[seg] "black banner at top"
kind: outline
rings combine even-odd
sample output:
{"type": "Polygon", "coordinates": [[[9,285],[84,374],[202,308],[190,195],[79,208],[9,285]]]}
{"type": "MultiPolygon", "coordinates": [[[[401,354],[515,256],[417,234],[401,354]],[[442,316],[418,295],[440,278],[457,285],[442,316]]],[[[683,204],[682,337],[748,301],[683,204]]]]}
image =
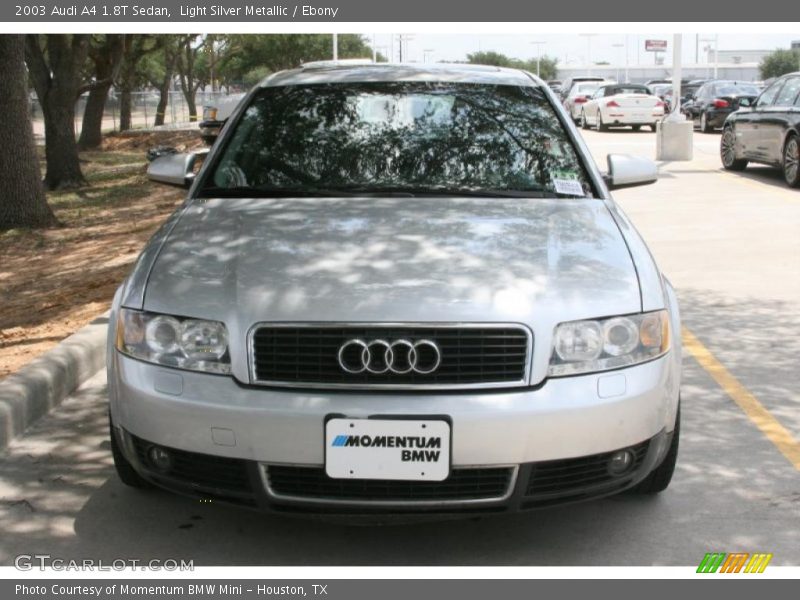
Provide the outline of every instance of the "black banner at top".
{"type": "Polygon", "coordinates": [[[555,2],[551,0],[522,1],[518,0],[405,0],[401,2],[369,0],[303,0],[299,3],[250,0],[14,0],[0,4],[0,19],[4,22],[223,22],[519,22],[638,22],[671,21],[678,15],[684,20],[714,23],[721,21],[735,22],[782,21],[791,18],[791,5],[782,0],[759,0],[758,5],[740,0],[729,0],[722,5],[694,0],[671,0],[666,3],[644,2],[640,0],[605,0],[601,2],[555,2]]]}

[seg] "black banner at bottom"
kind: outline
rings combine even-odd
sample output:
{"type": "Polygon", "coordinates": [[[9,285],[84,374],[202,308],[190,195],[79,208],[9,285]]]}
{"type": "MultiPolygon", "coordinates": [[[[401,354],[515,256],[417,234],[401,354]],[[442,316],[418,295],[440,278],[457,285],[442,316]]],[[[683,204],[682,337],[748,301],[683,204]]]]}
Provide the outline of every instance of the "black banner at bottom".
{"type": "Polygon", "coordinates": [[[125,580],[103,579],[33,579],[0,581],[0,598],[7,600],[130,600],[134,599],[151,600],[251,600],[277,598],[291,599],[310,598],[329,600],[401,600],[416,599],[499,600],[509,598],[589,598],[596,599],[626,597],[646,598],[650,600],[701,597],[724,594],[726,600],[751,599],[766,592],[771,597],[790,596],[790,590],[796,591],[796,581],[760,578],[725,577],[709,575],[695,579],[653,580],[644,579],[628,580],[547,580],[543,579],[457,580],[429,579],[384,580],[378,579],[356,580],[349,579],[291,580],[195,580],[137,579],[125,580]]]}

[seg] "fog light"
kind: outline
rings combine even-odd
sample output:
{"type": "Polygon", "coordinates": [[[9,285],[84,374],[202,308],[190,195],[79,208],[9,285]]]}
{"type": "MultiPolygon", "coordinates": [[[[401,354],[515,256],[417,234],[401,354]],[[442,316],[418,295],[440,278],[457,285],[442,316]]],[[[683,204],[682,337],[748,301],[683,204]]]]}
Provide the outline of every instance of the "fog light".
{"type": "Polygon", "coordinates": [[[619,450],[621,451],[614,452],[611,457],[608,464],[608,470],[611,475],[618,476],[628,472],[632,467],[634,463],[634,454],[629,450],[619,450]]]}
{"type": "Polygon", "coordinates": [[[164,473],[168,472],[172,467],[172,459],[170,454],[166,449],[156,446],[152,446],[148,452],[148,457],[151,464],[158,470],[164,473]]]}

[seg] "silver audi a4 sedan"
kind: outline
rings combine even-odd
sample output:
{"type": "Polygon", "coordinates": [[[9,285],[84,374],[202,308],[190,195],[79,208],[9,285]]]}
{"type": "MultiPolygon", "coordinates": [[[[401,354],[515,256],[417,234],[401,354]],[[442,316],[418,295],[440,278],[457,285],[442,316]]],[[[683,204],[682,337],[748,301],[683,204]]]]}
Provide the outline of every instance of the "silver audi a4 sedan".
{"type": "Polygon", "coordinates": [[[567,114],[544,82],[525,72],[491,67],[322,63],[273,74],[250,92],[231,115],[195,175],[199,155],[166,155],[150,164],[152,179],[190,186],[186,201],[154,235],[114,298],[107,345],[112,451],[121,481],[136,487],[156,486],[197,497],[279,512],[368,514],[509,512],[597,498],[626,490],[652,495],[667,488],[675,466],[679,434],[680,326],[676,296],[636,230],[608,193],[611,188],[654,182],[657,173],[652,161],[610,154],[607,173],[599,171],[567,114]]]}

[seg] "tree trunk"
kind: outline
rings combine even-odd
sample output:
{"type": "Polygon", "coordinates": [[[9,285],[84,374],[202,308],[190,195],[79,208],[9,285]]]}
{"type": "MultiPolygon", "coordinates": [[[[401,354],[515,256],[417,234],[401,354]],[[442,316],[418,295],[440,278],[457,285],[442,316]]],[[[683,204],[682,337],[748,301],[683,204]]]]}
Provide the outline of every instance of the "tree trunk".
{"type": "Polygon", "coordinates": [[[0,230],[22,227],[45,227],[57,224],[55,217],[47,203],[42,185],[39,164],[32,130],[27,83],[28,79],[24,61],[25,49],[25,40],[23,35],[0,35],[0,81],[5,82],[0,88],[0,112],[3,116],[4,123],[0,130],[0,181],[0,230]]]}
{"type": "Polygon", "coordinates": [[[111,85],[110,79],[106,82],[95,85],[91,90],[84,111],[83,120],[80,137],[78,143],[80,149],[89,149],[99,147],[102,141],[102,124],[105,111],[105,105],[111,85]]]}
{"type": "Polygon", "coordinates": [[[79,71],[86,57],[86,38],[75,33],[70,41],[66,41],[68,36],[60,34],[49,34],[47,38],[49,66],[40,46],[37,34],[28,34],[26,38],[26,56],[29,71],[44,114],[46,143],[45,148],[47,171],[44,182],[47,189],[79,187],[86,184],[80,168],[77,144],[74,131],[75,123],[75,106],[79,85],[78,81],[79,71]]]}
{"type": "Polygon", "coordinates": [[[123,43],[123,36],[119,34],[105,34],[98,43],[96,36],[90,48],[89,54],[94,65],[94,72],[95,82],[90,89],[89,95],[84,112],[80,137],[78,143],[81,149],[95,148],[101,145],[102,139],[102,126],[107,98],[122,57],[123,43]]]}
{"type": "Polygon", "coordinates": [[[183,91],[185,100],[186,100],[188,112],[189,112],[189,119],[192,123],[198,120],[196,103],[196,93],[194,89],[184,89],[183,91]]]}
{"type": "Polygon", "coordinates": [[[159,94],[159,100],[156,111],[155,126],[164,125],[165,121],[166,111],[168,107],[170,89],[173,79],[175,58],[174,54],[170,53],[169,49],[165,49],[165,70],[164,75],[158,86],[159,94]]]}
{"type": "Polygon", "coordinates": [[[119,131],[125,131],[132,129],[132,95],[131,88],[123,83],[120,87],[120,122],[119,131]]]}

